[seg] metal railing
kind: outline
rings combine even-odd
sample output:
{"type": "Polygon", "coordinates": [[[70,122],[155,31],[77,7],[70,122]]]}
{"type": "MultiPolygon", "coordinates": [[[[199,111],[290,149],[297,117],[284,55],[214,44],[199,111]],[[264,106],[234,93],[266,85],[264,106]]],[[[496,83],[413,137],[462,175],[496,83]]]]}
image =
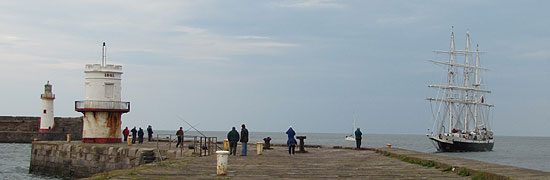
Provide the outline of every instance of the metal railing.
{"type": "Polygon", "coordinates": [[[127,112],[130,111],[130,102],[116,101],[107,101],[89,100],[85,100],[83,101],[75,101],[75,110],[78,111],[84,111],[91,110],[89,111],[100,110],[123,111],[127,112]]]}
{"type": "Polygon", "coordinates": [[[46,98],[55,99],[55,94],[41,94],[41,98],[46,98]]]}
{"type": "MultiPolygon", "coordinates": [[[[157,148],[157,150],[160,154],[159,147],[159,141],[164,140],[162,141],[166,140],[168,145],[168,149],[172,149],[171,148],[172,141],[176,141],[177,143],[177,139],[173,139],[172,137],[177,137],[177,135],[169,134],[157,134],[156,142],[157,148]],[[164,136],[164,138],[158,137],[160,136],[164,136]]],[[[179,147],[180,151],[180,156],[184,157],[183,156],[184,146],[184,141],[182,138],[181,146],[179,147]]],[[[161,155],[158,157],[162,157],[161,155]]]]}
{"type": "MultiPolygon", "coordinates": [[[[218,148],[217,139],[217,137],[192,136],[183,136],[182,142],[178,149],[180,149],[180,156],[184,157],[183,156],[184,148],[184,144],[187,138],[189,143],[190,140],[192,144],[188,147],[193,149],[193,153],[198,154],[200,155],[198,156],[207,156],[213,154],[215,154],[215,152],[218,148]]],[[[159,143],[162,141],[166,141],[167,145],[168,145],[168,149],[172,149],[172,143],[175,142],[177,143],[177,135],[169,134],[157,134],[156,142],[157,144],[157,149],[159,149],[159,143]]]]}
{"type": "Polygon", "coordinates": [[[200,136],[200,144],[199,148],[197,148],[195,145],[195,149],[198,149],[200,150],[199,156],[207,156],[213,154],[215,154],[215,152],[218,148],[217,143],[217,137],[204,137],[200,136]]]}

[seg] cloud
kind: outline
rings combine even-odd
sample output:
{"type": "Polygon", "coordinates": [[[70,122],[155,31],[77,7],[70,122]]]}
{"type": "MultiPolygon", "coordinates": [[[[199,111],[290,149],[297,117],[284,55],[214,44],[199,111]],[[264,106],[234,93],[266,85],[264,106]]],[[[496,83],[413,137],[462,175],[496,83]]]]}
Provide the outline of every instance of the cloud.
{"type": "Polygon", "coordinates": [[[84,69],[84,64],[71,62],[57,62],[59,63],[51,64],[37,64],[37,67],[45,69],[58,70],[77,70],[84,69]]]}
{"type": "Polygon", "coordinates": [[[176,26],[172,28],[173,31],[178,32],[186,33],[191,34],[200,34],[206,32],[206,30],[201,28],[186,26],[176,26]]]}
{"type": "Polygon", "coordinates": [[[423,19],[425,17],[419,16],[405,16],[401,17],[382,17],[377,19],[376,22],[377,24],[384,25],[406,25],[410,24],[415,23],[423,19]]]}
{"type": "Polygon", "coordinates": [[[266,42],[248,43],[243,43],[243,45],[248,45],[258,47],[297,47],[298,45],[299,44],[287,43],[272,42],[266,41],[266,42]]]}
{"type": "Polygon", "coordinates": [[[338,3],[332,0],[301,0],[299,1],[283,2],[275,3],[275,5],[279,7],[294,8],[342,8],[346,6],[343,4],[338,3]]]}
{"type": "MultiPolygon", "coordinates": [[[[171,36],[160,36],[154,40],[153,44],[159,44],[158,47],[154,46],[148,47],[150,52],[154,52],[175,57],[185,60],[228,60],[235,56],[246,55],[269,54],[291,47],[297,47],[299,44],[278,41],[274,38],[267,36],[253,35],[241,35],[223,34],[207,28],[183,25],[168,27],[165,29],[170,29],[171,36]]],[[[155,32],[155,34],[162,34],[162,32],[155,32]]]]}
{"type": "Polygon", "coordinates": [[[546,50],[541,50],[537,51],[527,52],[521,55],[524,57],[530,58],[545,59],[550,59],[550,51],[546,50]]]}
{"type": "Polygon", "coordinates": [[[270,39],[270,37],[263,36],[247,35],[245,36],[238,36],[235,38],[240,39],[252,39],[256,40],[260,39],[264,40],[262,39],[270,39]]]}
{"type": "Polygon", "coordinates": [[[10,35],[0,35],[0,41],[19,41],[23,39],[19,37],[18,36],[10,35]]]}

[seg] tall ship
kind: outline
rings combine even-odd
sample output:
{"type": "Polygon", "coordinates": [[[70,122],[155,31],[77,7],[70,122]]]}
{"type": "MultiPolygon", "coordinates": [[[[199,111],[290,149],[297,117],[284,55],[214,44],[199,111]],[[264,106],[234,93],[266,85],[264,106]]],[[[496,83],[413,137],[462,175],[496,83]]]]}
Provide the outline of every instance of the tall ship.
{"type": "Polygon", "coordinates": [[[434,123],[427,136],[439,152],[445,152],[492,151],[494,144],[493,132],[490,126],[491,111],[495,105],[487,103],[487,95],[492,92],[484,88],[482,76],[488,69],[480,66],[480,53],[478,44],[475,50],[470,49],[470,37],[468,32],[466,35],[466,46],[464,50],[459,50],[455,49],[455,41],[454,32],[451,32],[450,49],[446,50],[435,50],[434,53],[442,55],[449,60],[429,60],[435,64],[441,66],[447,71],[441,81],[439,85],[427,85],[437,91],[435,97],[426,98],[430,103],[434,123]]]}

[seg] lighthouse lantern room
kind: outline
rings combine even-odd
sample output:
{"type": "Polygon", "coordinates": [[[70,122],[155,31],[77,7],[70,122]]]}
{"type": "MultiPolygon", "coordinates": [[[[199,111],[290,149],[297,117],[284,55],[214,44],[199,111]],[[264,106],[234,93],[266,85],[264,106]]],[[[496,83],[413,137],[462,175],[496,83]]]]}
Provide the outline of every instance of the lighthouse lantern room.
{"type": "Polygon", "coordinates": [[[87,143],[116,143],[121,142],[121,115],[130,111],[130,102],[125,102],[121,101],[121,95],[122,65],[106,64],[105,41],[103,47],[102,60],[101,64],[85,64],[85,100],[75,102],[75,110],[83,113],[83,127],[82,142],[87,143]]]}

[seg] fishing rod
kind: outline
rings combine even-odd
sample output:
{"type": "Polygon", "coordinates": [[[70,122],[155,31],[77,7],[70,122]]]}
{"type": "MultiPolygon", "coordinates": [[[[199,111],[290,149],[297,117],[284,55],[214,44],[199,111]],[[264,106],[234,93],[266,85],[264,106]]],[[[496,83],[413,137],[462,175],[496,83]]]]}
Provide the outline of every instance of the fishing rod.
{"type": "Polygon", "coordinates": [[[204,137],[206,137],[206,135],[205,135],[197,129],[194,127],[188,122],[179,116],[177,115],[178,118],[183,121],[187,124],[193,129],[195,130],[204,137]]]}
{"type": "MultiPolygon", "coordinates": [[[[185,131],[183,132],[185,133],[191,130],[191,128],[190,128],[185,131]]],[[[195,124],[197,125],[192,126],[190,127],[195,127],[199,125],[200,123],[195,124]]]]}

